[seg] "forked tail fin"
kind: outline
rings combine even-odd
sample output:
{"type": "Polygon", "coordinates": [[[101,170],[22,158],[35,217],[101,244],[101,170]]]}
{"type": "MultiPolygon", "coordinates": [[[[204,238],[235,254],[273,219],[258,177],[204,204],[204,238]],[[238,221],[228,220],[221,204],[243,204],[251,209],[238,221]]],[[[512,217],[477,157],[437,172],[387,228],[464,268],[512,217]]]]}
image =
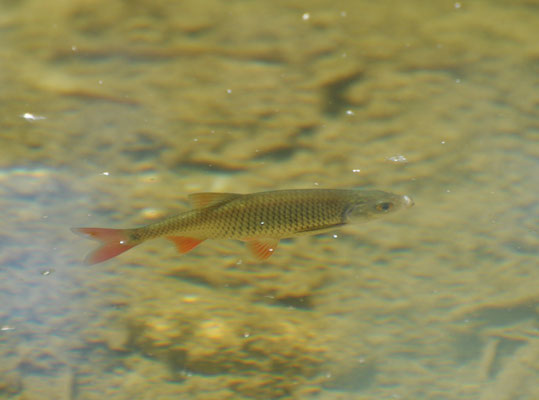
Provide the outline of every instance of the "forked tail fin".
{"type": "Polygon", "coordinates": [[[127,233],[130,229],[88,228],[71,228],[72,232],[80,236],[101,242],[101,246],[87,255],[84,261],[89,265],[100,263],[116,256],[130,249],[140,243],[129,243],[129,238],[127,233]]]}

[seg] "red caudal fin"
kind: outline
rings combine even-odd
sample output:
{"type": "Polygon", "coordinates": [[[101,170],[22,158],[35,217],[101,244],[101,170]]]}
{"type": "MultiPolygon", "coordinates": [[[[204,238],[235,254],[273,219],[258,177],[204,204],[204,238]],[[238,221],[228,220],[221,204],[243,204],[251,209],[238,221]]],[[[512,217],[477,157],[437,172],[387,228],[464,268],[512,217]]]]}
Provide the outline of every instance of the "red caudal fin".
{"type": "Polygon", "coordinates": [[[102,245],[92,252],[87,255],[84,262],[89,265],[100,263],[116,256],[126,251],[140,243],[130,244],[127,233],[127,229],[88,228],[72,228],[71,230],[75,233],[83,237],[99,241],[102,245]]]}

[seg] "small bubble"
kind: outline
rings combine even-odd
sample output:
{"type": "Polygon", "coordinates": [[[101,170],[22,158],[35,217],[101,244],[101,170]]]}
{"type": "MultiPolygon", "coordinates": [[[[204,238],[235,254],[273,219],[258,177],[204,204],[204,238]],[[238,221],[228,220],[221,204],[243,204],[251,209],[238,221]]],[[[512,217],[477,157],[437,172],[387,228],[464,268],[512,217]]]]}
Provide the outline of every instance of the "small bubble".
{"type": "Polygon", "coordinates": [[[144,218],[151,219],[156,219],[162,217],[163,217],[164,213],[163,211],[155,208],[146,208],[142,210],[141,209],[141,214],[144,218]]]}
{"type": "Polygon", "coordinates": [[[302,16],[302,18],[304,21],[309,20],[310,16],[310,14],[308,13],[304,13],[302,16]]]}
{"type": "Polygon", "coordinates": [[[108,176],[111,174],[107,171],[104,172],[102,172],[101,175],[108,176]]]}
{"type": "Polygon", "coordinates": [[[28,121],[33,121],[46,119],[46,117],[42,116],[35,115],[27,112],[27,113],[22,114],[21,117],[28,121]]]}
{"type": "Polygon", "coordinates": [[[15,327],[10,326],[6,325],[1,327],[0,326],[0,331],[8,331],[15,330],[15,327]]]}
{"type": "Polygon", "coordinates": [[[456,2],[454,5],[455,9],[460,9],[462,5],[461,4],[460,2],[456,2]]]}
{"type": "Polygon", "coordinates": [[[407,162],[407,160],[405,156],[401,155],[397,155],[389,157],[386,159],[393,162],[407,162]]]}

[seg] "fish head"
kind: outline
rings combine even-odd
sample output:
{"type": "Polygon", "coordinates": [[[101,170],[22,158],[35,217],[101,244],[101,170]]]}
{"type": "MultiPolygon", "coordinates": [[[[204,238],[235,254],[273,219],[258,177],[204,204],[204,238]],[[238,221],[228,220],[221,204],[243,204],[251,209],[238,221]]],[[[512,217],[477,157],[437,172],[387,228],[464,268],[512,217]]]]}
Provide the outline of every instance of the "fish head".
{"type": "Polygon", "coordinates": [[[345,221],[350,222],[362,222],[381,217],[399,210],[413,206],[414,202],[409,196],[396,194],[380,191],[358,191],[353,196],[345,211],[345,221]]]}

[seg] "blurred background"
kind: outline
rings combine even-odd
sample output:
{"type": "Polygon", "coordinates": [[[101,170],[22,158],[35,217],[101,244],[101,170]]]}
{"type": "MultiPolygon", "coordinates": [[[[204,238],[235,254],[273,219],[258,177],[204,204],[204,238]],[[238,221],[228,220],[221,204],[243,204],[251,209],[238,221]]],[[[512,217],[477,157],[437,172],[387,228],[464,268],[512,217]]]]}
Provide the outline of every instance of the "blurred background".
{"type": "Polygon", "coordinates": [[[267,399],[445,399],[522,400],[539,398],[539,273],[538,266],[539,108],[539,8],[536,0],[452,1],[217,1],[1,0],[0,15],[0,398],[12,400],[267,399]],[[323,235],[282,241],[276,254],[264,263],[254,260],[239,242],[210,241],[181,257],[166,240],[154,240],[105,263],[88,267],[81,261],[94,245],[70,233],[71,226],[137,227],[188,209],[187,194],[204,191],[249,192],[291,188],[354,188],[383,190],[412,196],[416,207],[380,220],[323,235]]]}

